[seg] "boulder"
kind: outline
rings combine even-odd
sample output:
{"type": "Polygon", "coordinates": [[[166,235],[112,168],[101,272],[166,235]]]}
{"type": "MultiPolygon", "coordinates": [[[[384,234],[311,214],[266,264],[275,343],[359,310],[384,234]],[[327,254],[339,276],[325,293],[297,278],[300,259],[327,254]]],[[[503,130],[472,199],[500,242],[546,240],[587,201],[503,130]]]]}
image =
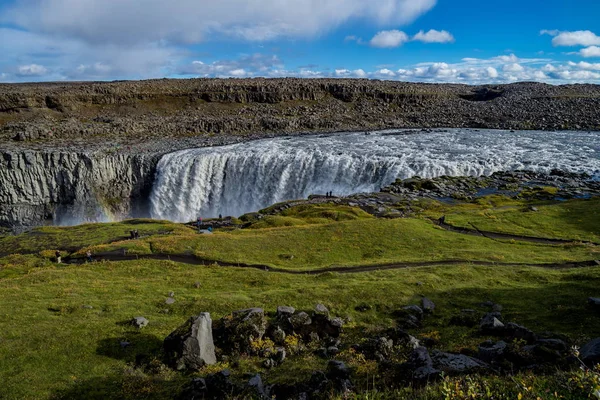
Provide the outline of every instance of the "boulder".
{"type": "Polygon", "coordinates": [[[588,304],[594,308],[599,309],[600,309],[600,298],[590,297],[588,299],[588,304]]]}
{"type": "Polygon", "coordinates": [[[279,327],[275,327],[275,328],[271,330],[271,332],[270,336],[274,343],[281,345],[285,343],[286,334],[284,330],[279,327]]]}
{"type": "Polygon", "coordinates": [[[300,312],[291,316],[289,319],[290,324],[291,324],[294,331],[300,332],[304,330],[309,326],[311,325],[312,321],[312,320],[309,315],[305,312],[300,312]]]}
{"type": "Polygon", "coordinates": [[[277,309],[277,313],[276,315],[278,319],[288,318],[294,314],[295,312],[295,308],[290,306],[278,306],[277,309]]]}
{"type": "Polygon", "coordinates": [[[328,363],[326,376],[330,379],[346,379],[350,378],[351,370],[344,362],[335,360],[330,360],[328,363]]]}
{"type": "Polygon", "coordinates": [[[313,317],[317,318],[321,317],[326,319],[329,318],[329,311],[325,305],[321,304],[317,304],[313,312],[313,317]]]}
{"type": "Polygon", "coordinates": [[[421,300],[422,306],[423,311],[426,313],[433,313],[435,309],[435,304],[429,298],[425,297],[424,296],[421,300]]]}
{"type": "Polygon", "coordinates": [[[419,381],[427,381],[435,378],[439,376],[441,371],[435,368],[434,368],[432,360],[426,347],[419,346],[413,350],[406,365],[412,373],[412,379],[419,381]]]}
{"type": "Polygon", "coordinates": [[[549,349],[555,350],[561,352],[565,352],[569,349],[567,345],[563,340],[559,339],[538,339],[536,343],[534,344],[543,346],[549,349]]]}
{"type": "Polygon", "coordinates": [[[337,317],[326,321],[328,322],[322,327],[323,332],[327,334],[329,336],[335,338],[339,337],[342,331],[342,330],[344,323],[342,319],[337,317]]]}
{"type": "Polygon", "coordinates": [[[480,330],[485,333],[492,333],[492,334],[501,332],[505,326],[500,319],[502,315],[498,312],[492,312],[487,314],[481,319],[480,324],[480,330]]]}
{"type": "Polygon", "coordinates": [[[419,321],[422,320],[424,312],[423,311],[418,305],[411,305],[403,307],[403,311],[404,310],[410,314],[415,316],[419,321]]]}
{"type": "Polygon", "coordinates": [[[131,324],[135,327],[139,329],[140,329],[148,325],[149,321],[144,317],[138,316],[139,317],[135,317],[131,320],[131,324]]]}
{"type": "Polygon", "coordinates": [[[519,325],[515,323],[508,323],[504,329],[507,336],[513,339],[520,339],[524,340],[528,343],[534,343],[537,339],[537,335],[530,330],[523,326],[519,325]]]}
{"type": "Polygon", "coordinates": [[[478,358],[485,362],[489,363],[493,363],[497,362],[503,358],[507,345],[507,343],[503,341],[494,342],[490,340],[479,345],[478,352],[478,358]]]}
{"type": "Polygon", "coordinates": [[[286,352],[285,348],[279,347],[281,348],[277,348],[276,353],[274,359],[275,360],[277,364],[279,364],[283,363],[286,358],[287,353],[286,352]]]}
{"type": "Polygon", "coordinates": [[[580,350],[580,357],[583,362],[590,367],[600,363],[600,338],[596,338],[582,346],[580,350]]]}
{"type": "Polygon", "coordinates": [[[433,362],[433,366],[437,369],[449,374],[458,374],[478,372],[489,368],[487,364],[480,360],[461,354],[453,354],[434,350],[431,355],[431,358],[433,362]]]}
{"type": "Polygon", "coordinates": [[[253,399],[271,399],[265,386],[259,373],[250,379],[247,384],[245,392],[253,399]]]}
{"type": "Polygon", "coordinates": [[[219,344],[229,350],[249,353],[252,352],[252,341],[261,340],[266,332],[267,322],[263,308],[251,308],[234,311],[230,317],[225,317],[220,321],[219,334],[219,344]]]}
{"type": "Polygon", "coordinates": [[[392,356],[393,350],[393,340],[389,339],[385,337],[379,337],[377,338],[369,339],[361,348],[362,351],[366,358],[379,361],[383,361],[387,359],[392,356]]]}
{"type": "Polygon", "coordinates": [[[198,370],[205,365],[211,365],[217,363],[212,333],[212,321],[209,313],[201,313],[196,317],[192,317],[184,324],[170,334],[164,341],[164,347],[167,357],[172,365],[178,370],[198,370]]]}

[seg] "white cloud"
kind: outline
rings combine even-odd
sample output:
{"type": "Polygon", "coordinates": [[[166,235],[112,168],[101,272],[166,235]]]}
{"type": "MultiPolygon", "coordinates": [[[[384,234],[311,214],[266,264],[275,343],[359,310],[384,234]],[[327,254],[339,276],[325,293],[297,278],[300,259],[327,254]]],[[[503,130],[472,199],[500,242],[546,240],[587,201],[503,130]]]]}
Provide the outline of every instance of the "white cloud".
{"type": "Polygon", "coordinates": [[[426,33],[422,30],[415,35],[412,40],[416,41],[420,41],[426,43],[450,43],[455,41],[454,37],[448,32],[444,30],[440,31],[434,30],[433,29],[426,32],[426,33]]]}
{"type": "Polygon", "coordinates": [[[32,64],[28,65],[23,65],[18,67],[17,70],[17,75],[23,77],[32,77],[41,76],[45,75],[48,71],[46,67],[36,64],[32,64]]]}
{"type": "Polygon", "coordinates": [[[487,67],[485,70],[489,78],[494,79],[498,78],[499,75],[497,70],[495,68],[491,67],[487,67]]]}
{"type": "Polygon", "coordinates": [[[507,63],[515,63],[519,62],[519,58],[514,54],[509,54],[511,55],[503,55],[492,58],[492,60],[507,63]]]}
{"type": "Polygon", "coordinates": [[[570,62],[567,64],[571,67],[576,67],[583,70],[600,70],[600,63],[590,63],[582,61],[578,63],[570,62]]]}
{"type": "Polygon", "coordinates": [[[381,48],[393,48],[398,47],[409,41],[409,38],[407,34],[401,31],[397,30],[391,30],[389,31],[380,31],[371,39],[370,44],[371,46],[381,48]]]}
{"type": "Polygon", "coordinates": [[[374,72],[374,76],[378,78],[392,78],[396,76],[396,74],[392,71],[386,68],[382,69],[381,69],[374,72]]]}
{"type": "Polygon", "coordinates": [[[563,46],[587,46],[600,45],[600,36],[597,36],[594,32],[587,30],[571,31],[545,30],[541,30],[540,34],[547,34],[555,37],[551,40],[554,47],[563,46]]]}
{"type": "Polygon", "coordinates": [[[503,66],[503,71],[506,72],[522,72],[526,69],[524,67],[517,63],[510,63],[512,64],[507,64],[503,66]]]}
{"type": "Polygon", "coordinates": [[[580,50],[579,53],[582,56],[586,58],[596,57],[600,57],[600,47],[596,46],[591,46],[580,50]]]}
{"type": "Polygon", "coordinates": [[[350,20],[360,19],[382,26],[399,25],[409,23],[430,10],[436,5],[437,0],[316,0],[296,0],[292,2],[277,0],[221,0],[217,2],[210,0],[146,0],[142,2],[138,0],[17,0],[15,5],[8,9],[3,16],[2,21],[12,23],[31,31],[71,38],[81,39],[89,43],[110,43],[121,46],[164,41],[169,43],[186,44],[193,43],[219,35],[239,37],[252,41],[262,41],[282,37],[312,37],[333,29],[350,20]]]}
{"type": "Polygon", "coordinates": [[[267,76],[274,71],[278,71],[283,68],[283,64],[276,55],[271,55],[257,54],[250,55],[243,55],[235,60],[221,60],[210,63],[205,63],[201,61],[197,60],[177,70],[177,75],[193,75],[205,77],[239,77],[262,76],[267,76]]]}

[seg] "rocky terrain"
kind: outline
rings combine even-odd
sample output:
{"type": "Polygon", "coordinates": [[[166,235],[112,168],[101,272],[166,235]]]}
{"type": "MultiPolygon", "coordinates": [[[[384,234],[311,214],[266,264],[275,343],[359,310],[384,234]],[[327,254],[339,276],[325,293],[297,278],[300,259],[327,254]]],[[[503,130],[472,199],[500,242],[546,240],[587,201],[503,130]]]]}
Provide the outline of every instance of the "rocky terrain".
{"type": "Polygon", "coordinates": [[[520,83],[505,85],[474,86],[451,84],[416,84],[386,81],[323,79],[192,79],[188,80],[157,80],[125,82],[17,84],[0,85],[0,138],[4,148],[56,149],[65,148],[88,151],[97,149],[139,152],[161,152],[188,147],[220,144],[260,137],[301,133],[415,127],[458,127],[554,130],[600,130],[600,85],[577,85],[555,86],[538,83],[520,83]]]}
{"type": "MultiPolygon", "coordinates": [[[[232,396],[236,398],[319,399],[330,398],[334,394],[348,398],[353,392],[353,369],[340,359],[352,354],[378,363],[379,379],[390,379],[390,387],[429,384],[444,377],[472,374],[510,376],[519,371],[526,371],[543,374],[554,369],[593,366],[600,358],[600,337],[583,345],[580,353],[564,335],[550,332],[537,333],[523,326],[506,320],[502,315],[503,306],[490,301],[483,302],[470,309],[456,310],[446,324],[471,328],[473,337],[482,337],[477,350],[464,348],[460,353],[439,350],[439,338],[429,337],[419,340],[408,332],[420,328],[424,319],[436,319],[436,303],[423,296],[420,304],[407,305],[395,312],[396,324],[374,336],[357,338],[355,343],[344,334],[345,319],[330,316],[329,310],[322,304],[317,304],[312,312],[299,311],[289,306],[279,306],[272,317],[260,307],[235,311],[213,324],[209,312],[193,316],[164,340],[164,361],[176,370],[192,372],[199,371],[205,366],[225,362],[237,367],[240,356],[258,358],[267,370],[277,368],[291,359],[311,353],[318,357],[329,360],[326,371],[314,371],[309,381],[292,384],[270,384],[264,381],[260,374],[250,374],[247,382],[235,380],[229,370],[225,369],[202,378],[194,377],[178,398],[183,399],[217,399],[232,396]]],[[[143,317],[136,317],[130,323],[138,329],[143,329],[150,322],[143,317]]],[[[597,309],[600,299],[588,298],[589,309],[597,309]]],[[[372,307],[365,303],[357,307],[357,311],[366,312],[372,307]]],[[[131,342],[120,342],[121,347],[129,347],[131,342]]]]}
{"type": "Polygon", "coordinates": [[[158,161],[163,154],[185,148],[220,145],[265,137],[323,132],[407,128],[460,127],[551,130],[600,130],[600,85],[554,86],[536,83],[483,86],[436,84],[414,84],[384,81],[317,79],[193,79],[189,80],[153,80],[136,82],[0,84],[0,227],[20,229],[58,220],[76,211],[80,220],[102,220],[103,215],[86,216],[97,211],[114,215],[142,215],[158,161]]]}

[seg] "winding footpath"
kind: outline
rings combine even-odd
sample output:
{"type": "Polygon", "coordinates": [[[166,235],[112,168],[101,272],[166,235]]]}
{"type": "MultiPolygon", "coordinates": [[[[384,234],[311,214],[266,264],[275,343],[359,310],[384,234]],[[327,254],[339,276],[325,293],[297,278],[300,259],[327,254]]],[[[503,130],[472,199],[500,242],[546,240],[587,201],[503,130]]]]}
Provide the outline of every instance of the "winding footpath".
{"type": "MultiPolygon", "coordinates": [[[[507,263],[488,261],[456,260],[422,261],[369,265],[345,266],[335,266],[310,270],[294,270],[274,267],[258,264],[234,263],[200,258],[194,255],[168,254],[130,255],[120,251],[116,251],[94,254],[94,261],[112,261],[153,260],[164,260],[193,265],[216,266],[220,267],[253,269],[262,271],[296,275],[316,275],[326,273],[337,273],[346,274],[423,267],[429,267],[459,265],[466,265],[500,267],[533,267],[553,269],[579,268],[596,266],[600,265],[600,260],[590,260],[573,262],[553,263],[507,263]]],[[[592,242],[534,237],[478,230],[473,224],[474,229],[459,227],[447,223],[442,219],[438,220],[432,219],[433,223],[448,231],[467,235],[482,236],[494,240],[507,239],[549,245],[556,245],[577,243],[596,246],[597,244],[592,242]]],[[[84,264],[87,260],[82,257],[65,257],[64,262],[68,264],[84,264]]]]}
{"type": "MultiPolygon", "coordinates": [[[[116,252],[104,253],[95,255],[94,261],[121,261],[144,260],[164,260],[193,265],[215,266],[229,268],[240,268],[253,269],[262,271],[295,275],[316,275],[326,273],[335,273],[348,274],[422,267],[427,267],[461,265],[490,266],[497,267],[535,267],[553,269],[581,268],[600,265],[600,261],[595,260],[559,263],[505,263],[485,261],[451,260],[406,262],[374,265],[342,266],[329,267],[311,270],[295,270],[272,267],[266,265],[256,264],[234,263],[205,259],[190,255],[175,255],[163,254],[141,255],[129,255],[116,252]]],[[[87,261],[83,258],[65,258],[65,264],[83,264],[87,261]]]]}

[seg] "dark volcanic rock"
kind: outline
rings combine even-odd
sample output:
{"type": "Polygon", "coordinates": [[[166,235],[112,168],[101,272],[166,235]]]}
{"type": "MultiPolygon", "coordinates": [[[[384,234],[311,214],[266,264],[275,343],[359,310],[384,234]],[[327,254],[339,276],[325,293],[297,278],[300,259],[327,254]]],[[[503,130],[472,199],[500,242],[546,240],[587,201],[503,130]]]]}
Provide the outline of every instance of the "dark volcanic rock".
{"type": "Polygon", "coordinates": [[[452,354],[434,350],[432,353],[431,357],[434,367],[447,373],[452,374],[468,373],[482,371],[488,369],[488,365],[480,360],[460,354],[452,354]]]}
{"type": "Polygon", "coordinates": [[[580,357],[583,362],[587,365],[591,367],[596,364],[600,363],[600,338],[597,338],[583,345],[580,350],[580,357]]]}

